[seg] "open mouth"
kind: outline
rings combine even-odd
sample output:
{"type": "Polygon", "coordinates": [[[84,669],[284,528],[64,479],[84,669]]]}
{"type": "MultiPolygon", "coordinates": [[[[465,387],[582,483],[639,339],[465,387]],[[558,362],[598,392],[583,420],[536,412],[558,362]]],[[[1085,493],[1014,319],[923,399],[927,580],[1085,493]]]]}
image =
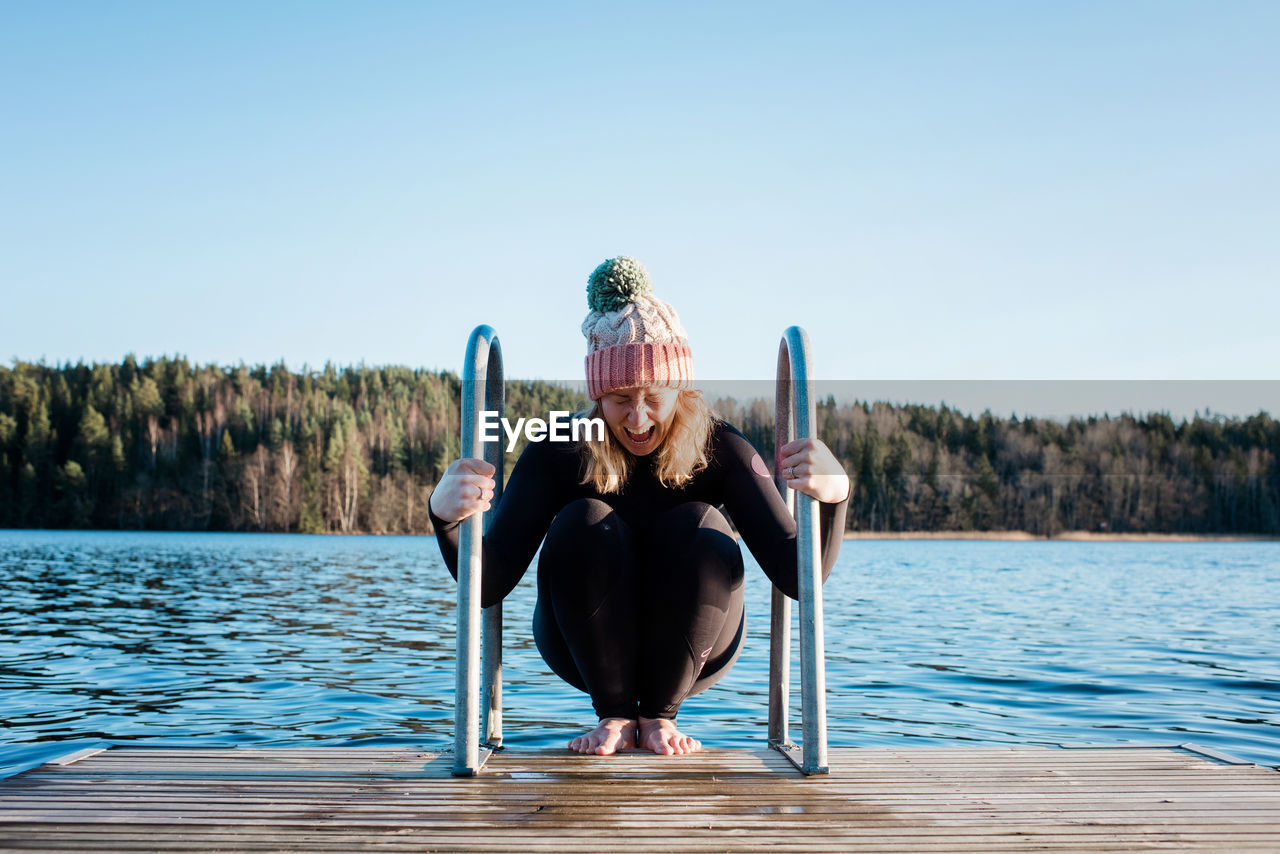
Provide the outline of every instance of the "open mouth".
{"type": "Polygon", "coordinates": [[[623,429],[629,443],[636,447],[645,447],[652,441],[656,433],[656,425],[650,425],[647,429],[640,431],[634,431],[624,426],[623,429]]]}

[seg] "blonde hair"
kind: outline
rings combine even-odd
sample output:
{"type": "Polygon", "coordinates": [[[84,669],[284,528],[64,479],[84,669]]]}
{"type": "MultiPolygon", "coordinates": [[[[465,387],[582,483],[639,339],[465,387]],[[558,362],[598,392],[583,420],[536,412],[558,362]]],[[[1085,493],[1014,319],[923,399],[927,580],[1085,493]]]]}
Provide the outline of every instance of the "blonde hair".
{"type": "MultiPolygon", "coordinates": [[[[715,417],[698,390],[680,390],[668,434],[653,455],[656,461],[655,473],[662,486],[680,487],[709,464],[710,438],[715,417]]],[[[592,484],[600,494],[617,493],[628,479],[636,458],[620,444],[606,426],[604,441],[581,441],[580,446],[582,461],[582,484],[592,484]]],[[[603,418],[601,405],[597,399],[585,417],[603,418]]]]}

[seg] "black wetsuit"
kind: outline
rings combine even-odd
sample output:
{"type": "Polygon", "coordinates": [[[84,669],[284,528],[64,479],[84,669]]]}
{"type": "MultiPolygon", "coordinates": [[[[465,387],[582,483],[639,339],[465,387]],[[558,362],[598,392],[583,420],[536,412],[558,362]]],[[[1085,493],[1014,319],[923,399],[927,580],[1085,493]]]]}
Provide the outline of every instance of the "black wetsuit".
{"type": "MultiPolygon", "coordinates": [[[[637,457],[630,478],[620,493],[602,494],[582,481],[581,449],[571,443],[531,442],[515,465],[485,536],[481,603],[486,607],[502,600],[520,580],[541,543],[534,634],[538,649],[555,673],[590,695],[599,717],[675,717],[682,701],[712,684],[729,670],[740,649],[744,630],[742,554],[717,506],[723,506],[766,575],[789,597],[797,597],[795,525],[767,469],[750,443],[731,425],[717,420],[713,426],[709,465],[680,488],[662,486],[653,472],[653,456],[637,457]]],[[[847,499],[835,504],[819,504],[824,580],[835,563],[844,528],[847,499]]],[[[431,513],[442,555],[456,579],[458,523],[446,523],[431,513]]]]}

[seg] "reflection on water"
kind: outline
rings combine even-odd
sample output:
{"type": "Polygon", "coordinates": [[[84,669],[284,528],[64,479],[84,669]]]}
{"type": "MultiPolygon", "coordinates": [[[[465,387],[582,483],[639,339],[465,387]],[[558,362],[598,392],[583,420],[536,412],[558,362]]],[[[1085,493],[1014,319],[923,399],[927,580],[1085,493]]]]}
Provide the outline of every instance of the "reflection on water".
{"type": "MultiPolygon", "coordinates": [[[[452,737],[454,587],[430,538],[0,531],[0,720],[3,724],[0,774],[94,744],[230,745],[316,742],[448,747],[452,737]]],[[[1280,760],[1280,543],[1184,544],[849,541],[826,591],[830,738],[834,745],[859,746],[922,743],[1199,743],[1271,766],[1280,760]]],[[[534,589],[531,574],[506,602],[505,722],[508,745],[560,746],[592,719],[588,700],[547,673],[529,635],[534,589]]],[[[681,711],[685,727],[712,746],[758,746],[764,741],[767,687],[767,582],[749,558],[749,645],[731,674],[681,711]]]]}

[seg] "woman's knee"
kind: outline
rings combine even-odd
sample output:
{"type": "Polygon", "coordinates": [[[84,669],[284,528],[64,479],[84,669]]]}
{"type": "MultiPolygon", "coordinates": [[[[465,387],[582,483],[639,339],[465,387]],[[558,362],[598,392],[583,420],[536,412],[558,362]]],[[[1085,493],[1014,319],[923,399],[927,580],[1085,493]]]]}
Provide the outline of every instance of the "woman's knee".
{"type": "Polygon", "coordinates": [[[588,591],[606,589],[612,585],[618,572],[625,572],[633,561],[629,557],[632,547],[630,531],[608,504],[590,497],[569,502],[554,518],[542,546],[538,562],[540,592],[547,590],[548,586],[580,588],[584,594],[593,599],[599,594],[588,591]]]}
{"type": "Polygon", "coordinates": [[[741,551],[727,520],[719,510],[707,503],[694,501],[682,504],[666,513],[655,528],[655,565],[666,568],[674,575],[688,578],[692,575],[716,575],[733,586],[740,584],[743,576],[743,564],[741,551]]]}
{"type": "Polygon", "coordinates": [[[578,552],[623,547],[628,544],[628,535],[625,525],[608,504],[595,498],[583,498],[571,502],[561,509],[550,524],[542,552],[568,550],[578,552]]]}
{"type": "Polygon", "coordinates": [[[741,553],[728,521],[718,509],[704,502],[693,501],[682,504],[665,513],[658,527],[662,534],[660,538],[671,549],[686,550],[690,549],[714,551],[731,562],[741,563],[741,553]]]}
{"type": "Polygon", "coordinates": [[[592,498],[581,498],[568,503],[557,513],[552,522],[550,530],[554,531],[558,528],[570,527],[576,529],[590,529],[598,525],[613,513],[613,509],[606,503],[598,499],[592,498]]]}
{"type": "Polygon", "coordinates": [[[663,513],[659,524],[673,531],[681,531],[694,532],[704,529],[719,531],[727,535],[731,534],[731,529],[723,514],[715,507],[703,501],[690,501],[678,505],[663,513]]]}

